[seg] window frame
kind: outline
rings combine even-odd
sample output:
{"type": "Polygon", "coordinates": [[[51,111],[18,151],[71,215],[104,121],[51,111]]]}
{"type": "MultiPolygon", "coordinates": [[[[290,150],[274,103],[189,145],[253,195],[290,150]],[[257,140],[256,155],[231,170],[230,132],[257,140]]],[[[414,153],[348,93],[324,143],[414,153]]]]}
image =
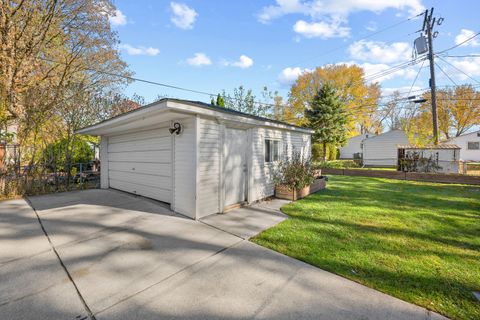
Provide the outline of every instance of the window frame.
{"type": "Polygon", "coordinates": [[[281,159],[282,153],[281,141],[280,139],[276,139],[270,138],[266,137],[268,138],[264,138],[264,163],[267,164],[278,163],[281,159]]]}
{"type": "Polygon", "coordinates": [[[480,142],[478,141],[467,141],[467,150],[480,150],[480,142]],[[476,147],[475,148],[471,148],[471,144],[476,145],[476,147]]]}

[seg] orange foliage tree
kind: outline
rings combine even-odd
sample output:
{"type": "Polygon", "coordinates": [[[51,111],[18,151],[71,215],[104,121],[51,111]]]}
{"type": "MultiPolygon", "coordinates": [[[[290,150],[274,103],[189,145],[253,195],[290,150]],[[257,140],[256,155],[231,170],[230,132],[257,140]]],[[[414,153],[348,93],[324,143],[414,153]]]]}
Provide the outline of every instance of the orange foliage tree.
{"type": "Polygon", "coordinates": [[[307,121],[304,113],[305,109],[323,84],[328,83],[336,89],[348,115],[347,128],[350,136],[363,132],[376,132],[381,131],[381,125],[376,116],[376,111],[378,107],[378,101],[380,97],[380,87],[378,83],[368,84],[364,78],[364,72],[362,68],[356,65],[326,65],[300,75],[296,81],[292,86],[289,95],[289,105],[285,108],[284,115],[285,120],[299,125],[306,125],[307,121]]]}

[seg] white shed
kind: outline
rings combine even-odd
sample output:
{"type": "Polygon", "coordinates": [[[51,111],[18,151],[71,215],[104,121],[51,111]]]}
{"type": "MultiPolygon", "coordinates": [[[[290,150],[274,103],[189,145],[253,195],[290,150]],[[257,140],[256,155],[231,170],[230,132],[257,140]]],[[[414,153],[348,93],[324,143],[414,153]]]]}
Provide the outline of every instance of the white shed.
{"type": "Polygon", "coordinates": [[[363,146],[363,142],[364,140],[375,136],[375,134],[369,133],[363,133],[365,134],[358,135],[348,139],[346,145],[340,148],[339,147],[340,155],[340,159],[355,159],[355,155],[357,154],[361,157],[363,152],[362,148],[363,146]]]}
{"type": "Polygon", "coordinates": [[[395,167],[397,164],[397,145],[405,145],[409,143],[408,137],[404,131],[400,130],[394,130],[363,140],[363,165],[371,167],[395,167]]]}
{"type": "Polygon", "coordinates": [[[472,161],[476,162],[480,161],[480,131],[469,133],[450,139],[448,142],[449,143],[457,145],[461,148],[460,153],[460,160],[469,162],[472,161]]]}
{"type": "Polygon", "coordinates": [[[169,203],[173,211],[195,219],[223,211],[244,203],[250,203],[274,195],[272,171],[276,162],[296,150],[306,157],[310,156],[312,130],[199,102],[168,98],[80,130],[80,134],[96,135],[101,137],[100,151],[101,167],[101,187],[117,189],[169,203]]]}
{"type": "MultiPolygon", "coordinates": [[[[412,145],[401,145],[397,146],[398,150],[398,159],[413,159],[417,158],[424,159],[430,159],[439,167],[434,171],[444,173],[459,173],[460,168],[459,161],[460,147],[452,144],[441,144],[439,145],[420,146],[412,145]]],[[[418,161],[419,170],[423,170],[421,161],[418,161]]]]}

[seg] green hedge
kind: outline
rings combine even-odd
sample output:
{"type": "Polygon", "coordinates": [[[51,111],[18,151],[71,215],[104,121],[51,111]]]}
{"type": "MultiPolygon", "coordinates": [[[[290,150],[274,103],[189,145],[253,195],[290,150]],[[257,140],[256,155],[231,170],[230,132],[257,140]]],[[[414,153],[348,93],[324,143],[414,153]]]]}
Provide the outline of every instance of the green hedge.
{"type": "Polygon", "coordinates": [[[332,160],[334,161],[321,162],[317,162],[315,166],[315,167],[322,168],[334,168],[338,169],[349,168],[359,168],[360,166],[358,163],[353,160],[332,160]]]}

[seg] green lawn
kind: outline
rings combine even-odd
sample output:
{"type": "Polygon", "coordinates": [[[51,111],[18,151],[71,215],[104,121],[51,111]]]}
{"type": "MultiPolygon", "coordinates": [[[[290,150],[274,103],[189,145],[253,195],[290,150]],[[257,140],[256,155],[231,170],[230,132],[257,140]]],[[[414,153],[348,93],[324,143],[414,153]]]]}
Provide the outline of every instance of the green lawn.
{"type": "Polygon", "coordinates": [[[402,299],[430,309],[455,319],[480,319],[480,303],[474,299],[472,291],[480,291],[480,188],[472,186],[424,183],[375,178],[340,176],[330,176],[327,189],[281,208],[291,218],[253,238],[254,242],[402,299]]]}

